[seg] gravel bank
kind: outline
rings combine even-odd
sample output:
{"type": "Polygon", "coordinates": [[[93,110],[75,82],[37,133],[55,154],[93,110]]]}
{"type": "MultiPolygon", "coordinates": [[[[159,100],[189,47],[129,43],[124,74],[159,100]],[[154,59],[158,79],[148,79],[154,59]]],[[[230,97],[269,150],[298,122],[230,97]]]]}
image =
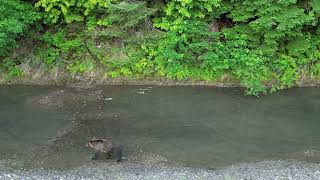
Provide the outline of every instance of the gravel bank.
{"type": "Polygon", "coordinates": [[[131,162],[115,163],[111,162],[109,163],[103,162],[93,163],[70,170],[64,171],[42,170],[17,170],[9,171],[2,167],[0,169],[0,179],[81,179],[142,179],[164,179],[168,180],[173,179],[218,179],[216,180],[225,179],[252,179],[256,180],[261,179],[269,179],[316,180],[320,179],[320,164],[308,164],[296,161],[265,161],[257,163],[246,163],[217,170],[210,170],[190,168],[185,167],[169,166],[162,163],[158,163],[146,161],[147,162],[135,163],[131,162]]]}

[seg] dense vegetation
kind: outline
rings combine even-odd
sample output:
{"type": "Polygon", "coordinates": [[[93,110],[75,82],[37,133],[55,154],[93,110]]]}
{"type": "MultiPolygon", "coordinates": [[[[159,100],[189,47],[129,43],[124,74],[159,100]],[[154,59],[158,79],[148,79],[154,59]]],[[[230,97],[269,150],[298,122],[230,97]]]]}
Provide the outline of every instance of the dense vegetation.
{"type": "Polygon", "coordinates": [[[316,79],[320,77],[320,0],[173,0],[163,1],[159,0],[137,1],[109,0],[36,0],[32,1],[12,0],[0,0],[0,73],[8,78],[22,75],[18,64],[27,62],[35,67],[43,66],[49,71],[54,68],[61,68],[69,71],[73,75],[103,67],[108,75],[115,77],[121,76],[139,78],[149,77],[156,78],[166,78],[178,80],[192,79],[197,80],[216,81],[226,78],[236,79],[247,88],[247,93],[255,95],[268,92],[266,84],[272,83],[272,91],[290,87],[298,83],[304,78],[316,79]],[[30,53],[32,57],[30,63],[30,53]]]}

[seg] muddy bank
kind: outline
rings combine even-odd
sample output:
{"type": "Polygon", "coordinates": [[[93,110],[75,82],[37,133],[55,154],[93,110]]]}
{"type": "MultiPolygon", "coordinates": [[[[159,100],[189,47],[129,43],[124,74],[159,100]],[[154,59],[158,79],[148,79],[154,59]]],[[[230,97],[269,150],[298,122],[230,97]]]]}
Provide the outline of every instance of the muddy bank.
{"type": "MultiPolygon", "coordinates": [[[[35,85],[65,85],[71,87],[75,87],[88,88],[97,86],[102,85],[146,85],[169,86],[201,86],[224,87],[243,87],[238,80],[236,80],[228,75],[227,74],[220,78],[210,82],[206,81],[196,80],[173,80],[165,78],[132,78],[124,77],[114,78],[106,74],[106,70],[97,68],[91,71],[86,72],[82,74],[77,74],[73,75],[66,71],[57,68],[49,71],[42,67],[37,68],[33,68],[25,64],[21,64],[20,66],[24,74],[20,78],[7,81],[0,77],[0,84],[12,84],[35,85]]],[[[298,87],[320,87],[320,80],[313,79],[309,77],[302,76],[300,80],[293,86],[298,87]]],[[[269,88],[275,82],[266,82],[266,84],[269,88]]]]}

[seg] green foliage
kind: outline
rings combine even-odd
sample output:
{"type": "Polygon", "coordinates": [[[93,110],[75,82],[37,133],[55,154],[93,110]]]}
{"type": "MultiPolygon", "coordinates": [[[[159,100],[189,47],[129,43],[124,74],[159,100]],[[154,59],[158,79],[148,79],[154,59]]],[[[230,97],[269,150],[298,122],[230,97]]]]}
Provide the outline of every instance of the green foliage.
{"type": "Polygon", "coordinates": [[[40,38],[44,43],[44,47],[39,48],[38,52],[42,58],[43,61],[47,67],[51,67],[57,65],[62,65],[66,63],[71,63],[75,60],[81,58],[82,53],[86,50],[84,46],[83,41],[81,34],[74,35],[70,34],[69,34],[64,30],[63,29],[55,33],[53,32],[47,32],[40,38]]]}
{"type": "Polygon", "coordinates": [[[93,30],[97,25],[114,29],[120,30],[124,30],[134,26],[155,12],[155,9],[147,8],[143,2],[135,2],[129,3],[124,1],[120,2],[115,1],[111,0],[92,0],[88,1],[80,0],[82,1],[68,0],[58,0],[54,1],[48,0],[40,0],[36,3],[36,7],[43,8],[45,12],[45,18],[48,23],[54,23],[64,22],[69,24],[73,22],[85,22],[89,30],[93,30]],[[117,26],[122,26],[118,29],[117,26]]]}
{"type": "Polygon", "coordinates": [[[320,63],[316,63],[313,67],[312,65],[311,73],[312,71],[312,77],[316,77],[316,79],[320,79],[320,63]]]}
{"type": "Polygon", "coordinates": [[[170,0],[166,5],[164,11],[165,16],[160,18],[157,18],[156,21],[155,26],[166,30],[173,30],[177,29],[180,25],[184,23],[183,21],[187,19],[202,19],[206,17],[212,16],[216,17],[223,12],[225,8],[216,8],[221,6],[220,5],[221,0],[170,0]]]}
{"type": "Polygon", "coordinates": [[[247,0],[243,1],[235,1],[228,17],[232,19],[235,22],[240,24],[233,29],[249,36],[248,38],[252,39],[256,45],[258,49],[266,53],[274,55],[280,51],[280,53],[294,50],[299,47],[299,51],[295,51],[293,55],[298,56],[303,55],[302,53],[310,46],[308,40],[309,33],[306,33],[306,26],[310,26],[310,28],[317,23],[313,13],[312,7],[305,8],[305,6],[295,1],[279,1],[275,3],[271,3],[265,0],[253,1],[255,0],[247,0]],[[296,46],[300,43],[307,46],[296,46]]]}
{"type": "Polygon", "coordinates": [[[93,69],[94,65],[93,61],[89,60],[87,60],[83,61],[77,60],[67,65],[67,69],[70,71],[72,76],[75,76],[77,74],[81,74],[93,69]]]}
{"type": "Polygon", "coordinates": [[[46,13],[45,14],[45,18],[46,22],[57,23],[61,21],[65,21],[66,23],[79,22],[83,21],[87,15],[91,17],[92,13],[97,14],[103,13],[105,8],[108,7],[111,2],[112,1],[106,0],[88,0],[90,1],[82,0],[40,0],[36,3],[36,7],[41,8],[43,8],[46,13]]]}
{"type": "MultiPolygon", "coordinates": [[[[113,77],[151,77],[168,78],[178,80],[192,79],[210,81],[217,81],[226,75],[237,80],[247,88],[247,94],[258,95],[268,91],[265,84],[272,82],[272,90],[284,89],[295,85],[306,75],[320,80],[320,0],[274,0],[171,0],[164,2],[159,9],[151,8],[154,1],[85,0],[37,0],[35,5],[43,16],[44,29],[36,34],[38,42],[36,54],[48,68],[60,66],[69,70],[73,76],[93,69],[95,65],[106,68],[107,74],[113,77]],[[152,16],[154,25],[150,20],[152,16]]],[[[9,48],[16,46],[16,39],[25,32],[40,16],[33,11],[31,3],[14,0],[0,0],[0,56],[6,56],[9,48]]],[[[11,61],[5,60],[0,64],[4,72],[12,72],[14,76],[19,74],[15,64],[8,65],[11,61]]]]}
{"type": "Polygon", "coordinates": [[[275,68],[276,67],[278,71],[277,76],[278,74],[279,85],[276,87],[279,89],[283,89],[286,87],[290,87],[294,85],[299,76],[298,72],[297,63],[295,59],[289,56],[283,55],[277,60],[275,68]]]}
{"type": "Polygon", "coordinates": [[[233,0],[221,1],[217,0],[207,1],[178,1],[172,0],[165,6],[164,17],[157,18],[155,26],[167,31],[165,37],[156,44],[151,46],[147,52],[156,65],[159,74],[171,78],[181,79],[192,78],[198,78],[208,80],[213,79],[227,73],[240,80],[243,85],[247,87],[247,93],[256,95],[267,92],[264,82],[276,78],[277,83],[273,85],[274,89],[281,89],[293,86],[300,78],[300,69],[311,66],[311,73],[318,74],[318,68],[314,68],[319,62],[319,33],[320,2],[315,0],[306,0],[302,2],[294,0],[287,1],[281,0],[276,1],[262,0],[233,0]],[[214,30],[223,29],[215,39],[210,31],[212,24],[214,30]],[[199,76],[199,70],[203,70],[199,76]]]}
{"type": "Polygon", "coordinates": [[[215,7],[219,7],[220,3],[221,0],[194,0],[196,1],[188,0],[181,0],[183,1],[177,0],[172,0],[167,3],[165,10],[165,14],[168,16],[171,16],[176,19],[181,18],[193,18],[191,17],[198,18],[204,18],[206,14],[207,13],[211,13],[215,7]]]}
{"type": "Polygon", "coordinates": [[[131,66],[135,63],[126,61],[129,56],[131,61],[135,61],[136,55],[142,52],[140,46],[145,40],[146,29],[151,28],[145,25],[146,19],[151,15],[155,13],[156,9],[147,8],[145,2],[107,1],[84,1],[62,0],[55,1],[39,0],[35,6],[42,8],[45,12],[46,22],[56,24],[60,23],[69,24],[64,26],[75,26],[79,28],[74,32],[66,31],[54,33],[46,33],[43,38],[46,45],[46,50],[42,54],[44,61],[48,66],[63,62],[67,62],[67,69],[73,73],[78,72],[84,72],[88,65],[82,59],[94,59],[95,63],[104,65],[109,69],[109,74],[131,75],[131,66]],[[80,33],[81,35],[72,36],[70,33],[80,33]],[[82,22],[81,24],[76,22],[82,22]]]}
{"type": "Polygon", "coordinates": [[[0,65],[0,73],[5,80],[10,80],[16,77],[20,77],[22,75],[22,71],[12,59],[7,58],[6,57],[0,65]]]}
{"type": "Polygon", "coordinates": [[[251,49],[255,51],[260,51],[267,55],[273,59],[269,66],[275,71],[278,83],[273,85],[277,89],[281,89],[295,85],[295,84],[300,77],[300,69],[306,66],[312,66],[313,62],[311,61],[319,61],[320,57],[316,55],[319,50],[317,27],[319,27],[319,5],[318,1],[305,1],[303,4],[295,0],[291,1],[284,1],[280,0],[274,3],[263,0],[256,1],[250,0],[244,1],[235,1],[228,17],[239,24],[233,28],[233,30],[247,35],[255,46],[251,49]]]}
{"type": "Polygon", "coordinates": [[[187,20],[174,31],[172,30],[167,33],[165,37],[161,39],[157,45],[146,48],[151,60],[153,59],[156,66],[157,74],[178,80],[187,79],[199,79],[208,81],[212,81],[217,79],[228,72],[236,78],[240,80],[242,84],[248,87],[248,94],[258,95],[260,92],[266,93],[266,88],[263,84],[263,82],[270,73],[270,69],[266,66],[268,58],[261,54],[250,52],[251,46],[245,35],[236,34],[232,31],[222,33],[209,31],[209,24],[198,20],[187,20]],[[221,37],[225,37],[222,42],[221,37]]]}
{"type": "Polygon", "coordinates": [[[30,28],[30,26],[40,17],[37,13],[33,11],[32,5],[19,0],[0,0],[0,57],[8,56],[9,49],[13,47],[17,47],[16,38],[17,38],[30,28]]]}
{"type": "Polygon", "coordinates": [[[155,12],[155,9],[147,8],[143,2],[129,3],[128,3],[124,1],[117,4],[110,4],[110,5],[107,10],[108,14],[104,16],[103,16],[98,20],[97,21],[97,25],[99,25],[107,27],[113,27],[117,26],[119,29],[126,30],[132,27],[133,27],[143,20],[144,20],[155,12]]]}

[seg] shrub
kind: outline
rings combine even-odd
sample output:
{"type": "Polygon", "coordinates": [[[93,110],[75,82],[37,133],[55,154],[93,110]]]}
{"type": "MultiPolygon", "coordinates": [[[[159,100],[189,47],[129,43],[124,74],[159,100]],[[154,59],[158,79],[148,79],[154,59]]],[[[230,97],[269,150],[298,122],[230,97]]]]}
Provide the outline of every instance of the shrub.
{"type": "Polygon", "coordinates": [[[18,46],[16,39],[20,36],[27,31],[34,22],[39,19],[40,15],[33,10],[33,6],[29,3],[24,2],[19,0],[0,0],[0,58],[8,55],[11,48],[18,46]]]}

